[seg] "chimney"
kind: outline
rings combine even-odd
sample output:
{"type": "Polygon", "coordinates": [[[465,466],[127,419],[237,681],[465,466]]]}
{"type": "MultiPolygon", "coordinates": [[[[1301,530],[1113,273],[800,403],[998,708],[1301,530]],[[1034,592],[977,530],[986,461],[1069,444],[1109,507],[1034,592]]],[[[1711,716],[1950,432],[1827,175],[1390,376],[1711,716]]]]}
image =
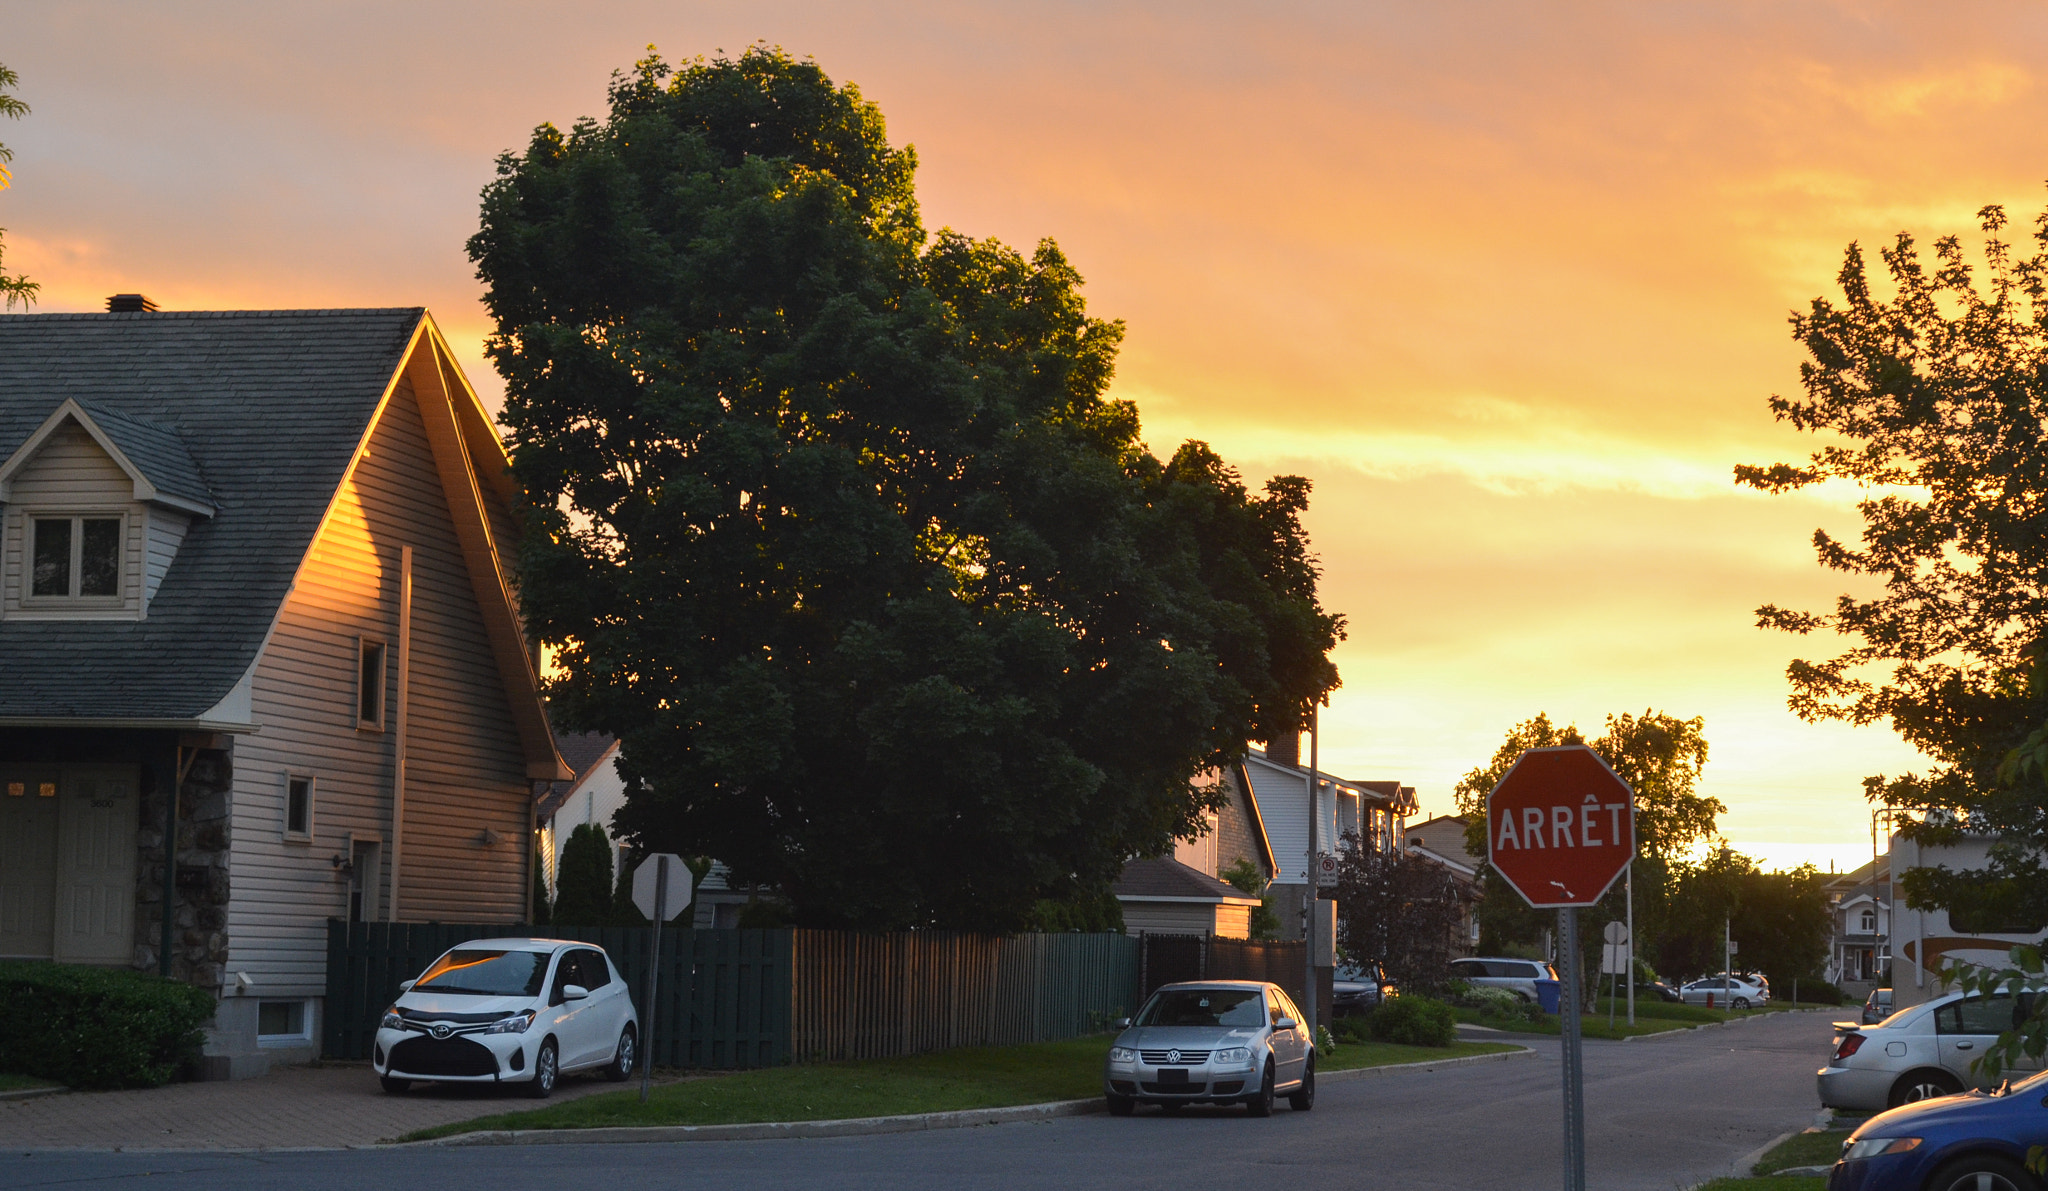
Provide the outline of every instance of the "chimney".
{"type": "Polygon", "coordinates": [[[1298,731],[1283,733],[1265,744],[1265,753],[1268,760],[1276,764],[1291,767],[1300,767],[1299,748],[1300,735],[1298,731]]]}
{"type": "Polygon", "coordinates": [[[129,313],[154,312],[159,309],[155,303],[142,294],[116,294],[107,298],[107,313],[129,313]]]}

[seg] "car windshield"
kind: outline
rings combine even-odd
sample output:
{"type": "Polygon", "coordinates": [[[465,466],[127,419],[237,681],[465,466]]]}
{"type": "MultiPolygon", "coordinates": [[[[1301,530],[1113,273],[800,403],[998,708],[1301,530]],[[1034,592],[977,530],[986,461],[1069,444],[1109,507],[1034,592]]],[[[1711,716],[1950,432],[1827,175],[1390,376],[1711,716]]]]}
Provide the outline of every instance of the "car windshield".
{"type": "Polygon", "coordinates": [[[1192,1027],[1215,1026],[1257,1027],[1265,1023],[1266,1016],[1261,994],[1255,990],[1202,989],[1175,989],[1158,992],[1141,1012],[1134,1024],[1141,1026],[1192,1027]]]}
{"type": "Polygon", "coordinates": [[[414,984],[414,991],[427,989],[444,994],[491,996],[536,996],[542,987],[549,957],[546,953],[521,950],[458,949],[445,954],[414,984]]]}

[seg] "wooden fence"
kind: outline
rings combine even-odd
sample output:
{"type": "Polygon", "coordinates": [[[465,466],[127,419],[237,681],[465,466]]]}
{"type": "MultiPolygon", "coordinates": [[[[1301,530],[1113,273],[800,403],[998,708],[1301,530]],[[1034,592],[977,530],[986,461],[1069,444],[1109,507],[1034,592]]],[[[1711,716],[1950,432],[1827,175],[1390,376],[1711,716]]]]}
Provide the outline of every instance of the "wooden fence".
{"type": "MultiPolygon", "coordinates": [[[[663,932],[653,1059],[658,1065],[697,1068],[745,1068],[790,1062],[791,932],[787,930],[670,930],[663,932]]],[[[523,924],[355,923],[329,919],[327,985],[322,1044],[326,1057],[368,1059],[380,1013],[399,995],[399,983],[417,977],[440,954],[456,944],[478,938],[528,936],[533,929],[523,924]]],[[[544,935],[602,945],[626,978],[635,1005],[645,1019],[644,991],[650,939],[645,927],[546,928],[544,935]]]]}
{"type": "Polygon", "coordinates": [[[1252,941],[1203,935],[1147,934],[1138,937],[1140,999],[1167,983],[1201,980],[1257,980],[1277,984],[1299,1003],[1305,987],[1305,943],[1301,941],[1252,941]]]}
{"type": "Polygon", "coordinates": [[[863,933],[798,929],[794,941],[794,1003],[792,1051],[797,1062],[812,1062],[905,1055],[965,1046],[1005,1045],[1070,1038],[1101,1030],[1136,1007],[1139,940],[1120,934],[1039,934],[999,937],[941,932],[863,933]]]}

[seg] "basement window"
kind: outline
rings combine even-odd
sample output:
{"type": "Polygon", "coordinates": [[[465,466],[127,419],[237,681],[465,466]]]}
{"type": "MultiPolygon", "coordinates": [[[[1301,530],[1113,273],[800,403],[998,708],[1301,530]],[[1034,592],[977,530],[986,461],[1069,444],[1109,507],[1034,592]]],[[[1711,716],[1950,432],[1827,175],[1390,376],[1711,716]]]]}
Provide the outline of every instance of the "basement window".
{"type": "Polygon", "coordinates": [[[264,1001],[259,1004],[257,1029],[259,1045],[290,1045],[310,1041],[308,1005],[304,1000],[264,1001]]]}

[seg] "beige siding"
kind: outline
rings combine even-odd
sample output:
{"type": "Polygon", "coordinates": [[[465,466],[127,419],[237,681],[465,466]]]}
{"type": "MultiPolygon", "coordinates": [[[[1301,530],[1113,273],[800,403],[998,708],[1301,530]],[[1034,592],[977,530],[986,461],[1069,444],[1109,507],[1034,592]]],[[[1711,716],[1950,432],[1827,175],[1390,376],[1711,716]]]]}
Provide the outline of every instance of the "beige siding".
{"type": "MultiPolygon", "coordinates": [[[[1205,903],[1127,902],[1121,903],[1126,933],[1135,934],[1143,932],[1197,934],[1218,933],[1218,905],[1205,903]]],[[[1241,925],[1238,934],[1231,937],[1244,937],[1241,925]]]]}
{"type": "Polygon", "coordinates": [[[75,421],[68,420],[51,434],[15,477],[9,502],[0,511],[0,613],[8,616],[47,614],[133,619],[142,607],[145,527],[149,519],[147,507],[133,500],[133,481],[75,421]],[[30,516],[39,513],[118,513],[126,517],[121,607],[92,610],[23,609],[22,599],[26,592],[26,547],[30,516]]]}
{"type": "Polygon", "coordinates": [[[180,545],[192,522],[191,518],[181,513],[161,508],[149,509],[146,529],[143,603],[145,609],[154,596],[170,566],[180,545]]]}
{"type": "Polygon", "coordinates": [[[400,548],[414,548],[410,710],[399,917],[409,921],[512,922],[524,917],[524,857],[530,795],[521,749],[412,390],[400,385],[305,566],[255,674],[254,709],[260,732],[237,743],[230,968],[249,971],[260,995],[318,995],[324,962],[325,920],[346,912],[347,882],[335,872],[332,857],[349,855],[350,835],[383,841],[388,866],[397,687],[400,548]],[[388,642],[385,731],[358,731],[355,725],[357,641],[366,634],[388,642]],[[312,843],[290,843],[281,838],[286,774],[307,773],[318,781],[312,843]]]}

